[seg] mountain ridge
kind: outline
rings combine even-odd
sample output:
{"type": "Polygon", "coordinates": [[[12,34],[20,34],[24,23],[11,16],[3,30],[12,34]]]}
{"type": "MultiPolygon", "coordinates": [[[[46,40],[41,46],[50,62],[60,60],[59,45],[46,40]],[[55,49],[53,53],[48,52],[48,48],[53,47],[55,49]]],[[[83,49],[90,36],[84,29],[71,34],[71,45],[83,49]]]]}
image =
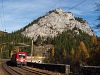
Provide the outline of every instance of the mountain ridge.
{"type": "Polygon", "coordinates": [[[84,32],[90,35],[90,36],[94,35],[94,33],[87,22],[85,22],[87,21],[81,18],[78,18],[74,17],[74,15],[70,12],[64,12],[62,9],[58,8],[57,9],[50,11],[44,15],[45,16],[40,17],[27,26],[21,29],[23,29],[23,30],[21,34],[28,37],[33,38],[35,39],[33,40],[36,40],[38,36],[45,37],[45,38],[49,37],[53,37],[57,36],[57,34],[64,32],[62,31],[73,30],[71,29],[76,28],[75,32],[78,34],[79,34],[78,28],[79,29],[83,31],[81,32],[84,32]]]}

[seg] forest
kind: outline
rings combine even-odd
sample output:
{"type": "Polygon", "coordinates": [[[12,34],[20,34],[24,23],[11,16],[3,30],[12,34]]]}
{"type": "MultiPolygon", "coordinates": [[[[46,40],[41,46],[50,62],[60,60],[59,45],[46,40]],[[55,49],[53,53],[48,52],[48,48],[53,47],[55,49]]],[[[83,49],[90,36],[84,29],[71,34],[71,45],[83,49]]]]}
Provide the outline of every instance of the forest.
{"type": "Polygon", "coordinates": [[[71,30],[67,31],[66,31],[56,37],[52,40],[51,38],[48,38],[49,43],[53,44],[54,46],[51,50],[51,52],[49,58],[46,60],[45,61],[49,63],[53,63],[68,64],[80,64],[80,63],[84,65],[100,65],[100,58],[99,60],[100,56],[100,37],[96,37],[95,35],[91,36],[89,36],[89,35],[85,33],[80,31],[80,34],[78,35],[73,32],[75,31],[69,31],[71,30]]]}
{"type": "MultiPolygon", "coordinates": [[[[49,57],[48,57],[43,61],[47,63],[66,64],[70,64],[73,65],[80,64],[80,63],[84,65],[100,65],[100,37],[95,36],[97,35],[90,36],[84,32],[83,33],[80,29],[79,32],[81,34],[78,34],[74,32],[75,28],[72,30],[65,31],[61,34],[58,34],[57,36],[53,38],[47,37],[47,39],[45,40],[43,40],[43,37],[38,37],[36,41],[34,41],[34,45],[35,45],[52,44],[53,46],[53,47],[50,51],[49,57]]],[[[20,31],[16,31],[18,32],[7,33],[0,35],[0,58],[10,58],[11,56],[11,51],[18,49],[18,43],[24,43],[30,45],[29,47],[25,47],[21,48],[21,51],[23,51],[27,52],[28,55],[30,55],[31,47],[31,39],[22,35],[20,31]]]]}

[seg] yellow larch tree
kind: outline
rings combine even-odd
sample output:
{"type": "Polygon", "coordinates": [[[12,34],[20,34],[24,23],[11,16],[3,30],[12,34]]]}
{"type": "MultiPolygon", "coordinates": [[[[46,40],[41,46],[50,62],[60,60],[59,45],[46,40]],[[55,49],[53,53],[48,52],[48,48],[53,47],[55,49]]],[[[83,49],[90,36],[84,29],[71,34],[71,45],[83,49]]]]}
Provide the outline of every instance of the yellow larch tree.
{"type": "Polygon", "coordinates": [[[89,54],[87,49],[84,43],[81,41],[80,44],[81,48],[83,52],[84,53],[85,53],[86,58],[89,58],[89,54]]]}
{"type": "Polygon", "coordinates": [[[97,42],[97,38],[94,34],[91,39],[92,41],[92,43],[96,43],[97,42]]]}
{"type": "Polygon", "coordinates": [[[76,55],[77,58],[83,60],[87,60],[85,59],[89,58],[89,54],[87,49],[84,43],[84,42],[81,41],[76,55]]]}
{"type": "Polygon", "coordinates": [[[74,56],[75,52],[74,48],[72,48],[71,51],[71,55],[74,56]]]}
{"type": "Polygon", "coordinates": [[[66,58],[67,54],[66,55],[66,50],[64,49],[62,53],[63,57],[66,58]]]}
{"type": "Polygon", "coordinates": [[[77,51],[76,54],[76,59],[79,60],[80,58],[80,52],[81,54],[80,46],[79,46],[77,51]]]}
{"type": "Polygon", "coordinates": [[[55,51],[54,50],[54,46],[51,51],[51,54],[54,58],[55,51]]]}

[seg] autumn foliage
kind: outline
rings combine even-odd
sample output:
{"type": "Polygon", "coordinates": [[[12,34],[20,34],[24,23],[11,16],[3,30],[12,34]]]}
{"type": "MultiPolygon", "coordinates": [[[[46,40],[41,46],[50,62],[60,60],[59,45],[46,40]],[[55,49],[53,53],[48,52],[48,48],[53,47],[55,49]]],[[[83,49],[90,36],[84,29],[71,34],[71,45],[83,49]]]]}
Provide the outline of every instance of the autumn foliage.
{"type": "Polygon", "coordinates": [[[55,54],[54,50],[54,46],[51,51],[51,56],[54,57],[54,52],[55,54]]]}
{"type": "Polygon", "coordinates": [[[64,48],[62,55],[65,59],[67,55],[66,54],[66,50],[64,48]]]}
{"type": "Polygon", "coordinates": [[[71,56],[74,56],[75,55],[75,51],[72,47],[71,54],[71,56]]]}
{"type": "Polygon", "coordinates": [[[89,53],[84,43],[84,42],[81,41],[79,46],[78,49],[76,56],[76,58],[82,61],[84,61],[89,58],[89,53]]]}
{"type": "MultiPolygon", "coordinates": [[[[35,42],[34,40],[34,45],[41,45],[46,44],[44,45],[51,44],[54,46],[49,52],[51,52],[47,54],[49,54],[47,58],[46,56],[47,59],[46,59],[48,63],[50,63],[71,64],[71,65],[76,63],[80,64],[78,63],[84,62],[88,64],[89,65],[100,65],[100,38],[95,35],[91,36],[90,36],[84,32],[83,33],[80,29],[74,28],[72,30],[68,30],[58,34],[57,36],[53,38],[49,37],[47,39],[43,40],[39,36],[38,38],[35,42]],[[74,32],[75,30],[79,31],[79,34],[78,34],[74,32]]],[[[28,44],[31,46],[31,39],[27,37],[21,35],[20,31],[16,32],[15,32],[0,36],[0,42],[1,44],[6,42],[7,43],[5,47],[3,48],[0,46],[1,51],[0,54],[2,58],[9,58],[10,56],[11,51],[14,51],[12,50],[17,49],[18,51],[18,47],[16,47],[17,43],[21,43],[20,42],[28,44]]],[[[27,54],[30,54],[31,47],[27,47],[29,48],[22,48],[23,51],[27,52],[27,54]]]]}

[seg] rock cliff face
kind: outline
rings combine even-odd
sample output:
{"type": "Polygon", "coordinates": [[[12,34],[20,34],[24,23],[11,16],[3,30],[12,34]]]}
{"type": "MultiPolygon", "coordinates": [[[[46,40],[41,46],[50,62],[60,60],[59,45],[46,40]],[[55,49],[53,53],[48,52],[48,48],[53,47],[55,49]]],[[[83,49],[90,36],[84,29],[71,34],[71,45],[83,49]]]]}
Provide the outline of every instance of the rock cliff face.
{"type": "Polygon", "coordinates": [[[38,36],[45,37],[45,38],[48,37],[53,37],[57,35],[58,33],[62,33],[64,31],[71,30],[76,27],[77,28],[75,31],[78,35],[79,33],[79,31],[77,29],[79,29],[83,31],[81,32],[85,32],[90,35],[90,36],[94,34],[92,30],[86,21],[83,19],[80,21],[79,21],[75,18],[71,12],[64,12],[62,9],[58,8],[52,11],[50,11],[44,15],[44,16],[39,19],[38,20],[36,23],[34,23],[28,27],[26,28],[25,29],[22,33],[22,34],[31,38],[35,37],[34,38],[34,40],[36,40],[38,36]]]}

